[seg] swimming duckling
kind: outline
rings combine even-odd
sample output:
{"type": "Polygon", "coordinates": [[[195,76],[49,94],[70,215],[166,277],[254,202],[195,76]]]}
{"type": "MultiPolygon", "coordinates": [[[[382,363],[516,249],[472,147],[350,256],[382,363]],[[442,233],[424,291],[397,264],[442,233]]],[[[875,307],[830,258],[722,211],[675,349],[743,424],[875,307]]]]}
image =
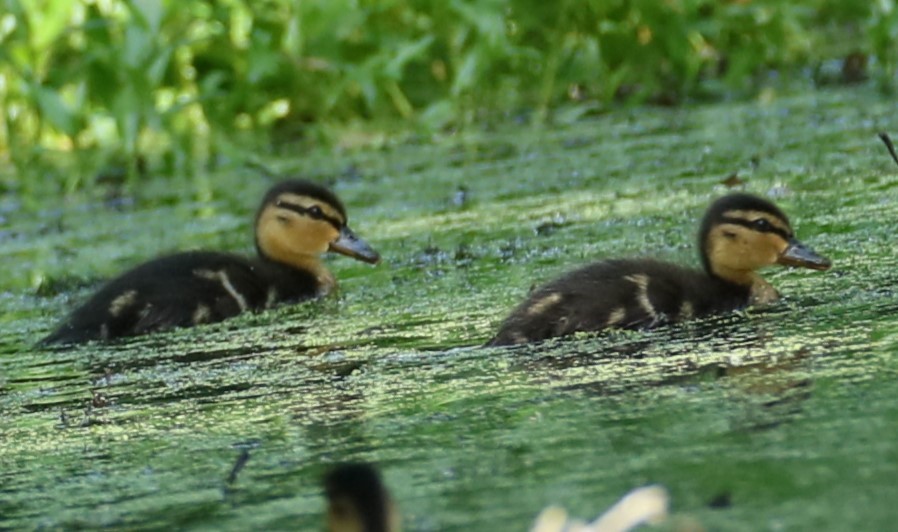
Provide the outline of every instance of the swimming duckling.
{"type": "Polygon", "coordinates": [[[588,524],[577,519],[569,518],[566,509],[556,506],[549,506],[539,514],[530,532],[627,532],[644,524],[657,524],[668,518],[669,496],[668,491],[662,485],[651,485],[632,490],[592,522],[588,524]]]}
{"type": "MultiPolygon", "coordinates": [[[[327,531],[332,532],[400,532],[400,517],[393,501],[376,468],[366,463],[337,465],[324,478],[325,495],[327,499],[327,531]]],[[[531,532],[626,532],[644,523],[659,523],[667,517],[669,502],[668,490],[658,484],[632,490],[589,525],[569,517],[563,508],[551,505],[542,511],[531,528],[531,532]]]]}
{"type": "Polygon", "coordinates": [[[649,259],[610,260],[594,263],[569,273],[537,289],[504,321],[498,333],[487,345],[495,346],[527,343],[581,331],[596,331],[609,328],[641,329],[700,316],[734,310],[748,305],[770,303],[779,297],[778,292],[755,272],[766,265],[777,264],[827,270],[831,263],[798,241],[786,215],[769,201],[749,194],[731,194],[716,200],[709,208],[700,227],[698,243],[704,271],[689,269],[649,259]]]}
{"type": "Polygon", "coordinates": [[[257,311],[282,302],[296,302],[326,295],[336,287],[336,280],[319,258],[325,251],[333,251],[370,263],[377,263],[380,255],[348,228],[345,207],[330,190],[309,181],[292,180],[279,183],[268,190],[255,217],[255,245],[258,257],[250,258],[225,253],[197,251],[175,254],[146,262],[110,281],[81,306],[75,310],[59,328],[42,340],[42,344],[83,342],[91,340],[104,340],[220,321],[248,310],[257,311]]]}
{"type": "Polygon", "coordinates": [[[338,465],[324,477],[325,493],[328,502],[327,519],[327,528],[329,532],[399,532],[401,528],[399,514],[377,470],[369,463],[338,465]]]}

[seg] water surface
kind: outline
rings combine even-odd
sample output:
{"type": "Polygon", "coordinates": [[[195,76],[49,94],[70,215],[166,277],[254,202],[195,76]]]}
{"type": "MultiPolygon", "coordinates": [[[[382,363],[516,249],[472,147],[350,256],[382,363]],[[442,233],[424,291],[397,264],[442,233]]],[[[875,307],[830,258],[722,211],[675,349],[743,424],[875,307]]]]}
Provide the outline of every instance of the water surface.
{"type": "Polygon", "coordinates": [[[231,320],[221,324],[116,343],[45,351],[30,346],[104,279],[155,254],[193,247],[251,252],[250,218],[269,180],[248,168],[229,168],[199,183],[149,179],[131,197],[105,193],[34,201],[10,195],[3,199],[0,251],[5,267],[0,288],[0,528],[64,528],[321,529],[323,505],[318,479],[334,463],[360,459],[380,464],[410,530],[525,530],[543,505],[562,504],[573,514],[592,518],[633,486],[662,482],[672,493],[674,517],[662,530],[697,522],[712,530],[884,530],[894,528],[898,465],[898,297],[894,245],[898,214],[898,170],[874,134],[881,129],[897,133],[893,102],[861,88],[780,98],[772,103],[627,110],[539,130],[515,128],[353,153],[314,152],[267,161],[279,173],[309,175],[332,184],[348,206],[352,226],[380,250],[386,261],[377,269],[339,257],[329,261],[343,286],[338,297],[231,320]],[[479,348],[531,286],[593,259],[639,255],[698,265],[693,247],[698,218],[711,199],[727,191],[721,181],[735,173],[749,192],[770,195],[790,215],[801,239],[834,260],[832,271],[770,270],[767,277],[787,297],[773,306],[646,332],[616,332],[512,349],[479,348]],[[231,468],[245,450],[250,459],[229,484],[231,468]]]}

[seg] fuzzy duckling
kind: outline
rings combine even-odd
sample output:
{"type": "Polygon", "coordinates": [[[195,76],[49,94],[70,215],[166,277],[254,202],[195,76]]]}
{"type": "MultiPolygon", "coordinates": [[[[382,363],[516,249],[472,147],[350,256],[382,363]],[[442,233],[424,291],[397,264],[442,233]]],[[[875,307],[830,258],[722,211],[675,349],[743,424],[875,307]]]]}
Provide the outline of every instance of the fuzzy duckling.
{"type": "Polygon", "coordinates": [[[65,344],[130,336],[220,321],[248,310],[257,311],[282,302],[296,302],[322,296],[335,289],[336,280],[319,258],[325,251],[333,251],[370,263],[379,262],[379,254],[349,229],[345,207],[330,190],[311,182],[300,180],[289,180],[277,184],[268,190],[255,217],[255,244],[258,256],[251,258],[216,252],[185,252],[155,259],[142,264],[110,281],[74,312],[53,332],[42,340],[41,344],[65,344]]]}
{"type": "Polygon", "coordinates": [[[366,463],[338,465],[324,477],[325,494],[328,502],[327,517],[327,531],[332,532],[399,532],[401,528],[399,514],[376,468],[366,463]]]}
{"type": "Polygon", "coordinates": [[[786,215],[770,201],[748,194],[730,194],[711,203],[700,226],[698,243],[704,271],[689,269],[649,259],[610,260],[594,263],[569,273],[537,289],[504,321],[498,333],[487,345],[497,346],[527,343],[583,331],[596,331],[608,328],[641,329],[706,315],[734,310],[749,305],[770,303],[779,297],[779,293],[756,272],[764,266],[778,264],[826,270],[832,263],[797,240],[786,215]]]}
{"type": "MultiPolygon", "coordinates": [[[[376,468],[366,463],[337,465],[324,478],[325,495],[327,499],[327,532],[400,532],[400,515],[376,468]]],[[[531,528],[531,532],[627,532],[644,523],[657,523],[663,521],[668,515],[669,497],[667,489],[659,485],[652,485],[632,490],[590,524],[569,518],[563,507],[551,506],[542,511],[531,528]]]]}
{"type": "Polygon", "coordinates": [[[591,523],[569,518],[566,510],[557,506],[549,506],[542,511],[531,528],[531,532],[627,532],[644,524],[657,524],[668,518],[669,496],[667,489],[659,485],[651,485],[632,490],[591,523]]]}

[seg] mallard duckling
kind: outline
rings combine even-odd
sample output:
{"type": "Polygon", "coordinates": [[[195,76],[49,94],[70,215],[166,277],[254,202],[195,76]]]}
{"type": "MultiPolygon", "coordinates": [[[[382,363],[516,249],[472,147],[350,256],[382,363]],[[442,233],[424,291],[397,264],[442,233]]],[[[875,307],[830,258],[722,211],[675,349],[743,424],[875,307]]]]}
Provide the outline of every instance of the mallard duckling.
{"type": "Polygon", "coordinates": [[[401,528],[399,514],[376,468],[369,463],[338,465],[324,477],[325,494],[328,502],[327,517],[327,528],[329,532],[399,532],[401,528]]]}
{"type": "Polygon", "coordinates": [[[594,263],[569,273],[537,289],[504,321],[498,333],[487,345],[495,346],[527,343],[583,331],[596,331],[609,328],[641,329],[711,314],[734,310],[748,305],[770,303],[780,296],[773,287],[757,274],[757,270],[768,265],[777,264],[827,270],[831,262],[798,241],[786,215],[769,201],[749,194],[730,194],[711,203],[700,227],[698,243],[704,271],[689,269],[649,259],[611,260],[594,263]]]}
{"type": "MultiPolygon", "coordinates": [[[[325,495],[327,499],[327,531],[332,532],[400,532],[400,517],[393,501],[376,468],[366,463],[337,465],[324,478],[325,495]]],[[[659,523],[667,517],[670,496],[663,486],[653,485],[632,490],[589,525],[569,517],[563,507],[549,506],[539,514],[530,531],[534,532],[626,532],[644,523],[659,523]]]]}
{"type": "Polygon", "coordinates": [[[589,524],[576,519],[569,518],[566,509],[556,506],[547,507],[539,515],[531,528],[531,532],[627,532],[643,524],[657,524],[668,518],[669,495],[665,487],[658,485],[651,485],[632,490],[601,515],[589,524]]]}
{"type": "Polygon", "coordinates": [[[380,255],[350,230],[344,206],[330,190],[309,181],[291,180],[279,183],[268,190],[255,217],[254,231],[257,257],[249,258],[226,253],[197,251],[175,254],[146,262],[110,281],[68,317],[61,326],[41,341],[42,344],[83,342],[91,340],[104,340],[220,321],[248,310],[257,311],[282,302],[296,302],[326,295],[336,287],[336,280],[319,258],[325,251],[333,251],[370,263],[377,263],[380,255]]]}

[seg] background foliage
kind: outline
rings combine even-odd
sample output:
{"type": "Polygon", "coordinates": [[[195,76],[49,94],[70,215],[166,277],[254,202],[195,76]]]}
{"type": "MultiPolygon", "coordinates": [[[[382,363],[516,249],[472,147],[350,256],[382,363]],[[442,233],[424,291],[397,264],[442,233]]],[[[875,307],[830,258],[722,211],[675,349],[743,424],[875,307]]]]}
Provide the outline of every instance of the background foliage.
{"type": "Polygon", "coordinates": [[[306,0],[0,0],[0,157],[18,170],[2,177],[4,187],[28,187],[28,180],[40,176],[71,190],[102,177],[137,177],[149,164],[155,172],[189,175],[234,156],[301,138],[347,143],[345,132],[363,123],[389,124],[399,119],[404,127],[428,131],[450,130],[509,113],[532,122],[575,117],[617,101],[675,104],[689,98],[747,96],[772,82],[770,72],[826,72],[826,60],[853,56],[855,75],[842,73],[852,80],[864,78],[868,60],[882,88],[890,89],[897,65],[898,12],[894,1],[664,0],[306,0]]]}

